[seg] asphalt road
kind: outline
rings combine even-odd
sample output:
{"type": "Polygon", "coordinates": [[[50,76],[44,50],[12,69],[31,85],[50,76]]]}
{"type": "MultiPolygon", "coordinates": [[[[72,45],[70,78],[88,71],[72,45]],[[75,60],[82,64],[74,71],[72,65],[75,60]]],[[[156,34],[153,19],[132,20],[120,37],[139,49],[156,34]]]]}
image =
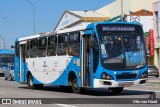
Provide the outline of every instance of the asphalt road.
{"type": "MultiPolygon", "coordinates": [[[[160,98],[160,85],[153,85],[130,87],[125,88],[123,92],[119,95],[113,94],[112,91],[107,90],[103,89],[97,89],[91,90],[89,89],[84,92],[84,94],[75,94],[69,91],[64,90],[57,86],[46,86],[41,90],[33,90],[27,89],[27,85],[25,84],[16,83],[15,81],[7,81],[2,77],[0,77],[0,98],[4,98],[2,99],[9,98],[25,98],[23,99],[30,98],[37,98],[35,99],[42,98],[56,98],[51,100],[55,100],[57,101],[52,101],[52,104],[34,105],[0,105],[0,107],[6,106],[7,107],[17,107],[24,106],[22,107],[28,106],[33,107],[37,106],[38,107],[51,107],[49,106],[56,107],[101,107],[107,107],[105,106],[112,107],[125,107],[132,106],[130,107],[137,105],[135,106],[146,107],[156,107],[160,106],[160,104],[131,104],[133,103],[127,104],[115,104],[114,102],[112,103],[112,98],[116,98],[114,99],[119,100],[119,103],[128,102],[128,100],[143,98],[145,99],[149,97],[151,94],[155,93],[156,97],[156,98],[160,98]],[[104,103],[105,99],[109,100],[111,103],[112,104],[100,104],[101,102],[104,103]],[[67,104],[62,104],[61,101],[63,102],[66,100],[72,102],[67,104]],[[83,104],[77,104],[74,102],[79,102],[77,101],[82,100],[83,104]],[[91,99],[93,98],[102,98],[100,99],[91,99]],[[57,100],[58,98],[58,102],[57,100]]],[[[49,100],[51,99],[47,99],[45,100],[49,100]]]]}

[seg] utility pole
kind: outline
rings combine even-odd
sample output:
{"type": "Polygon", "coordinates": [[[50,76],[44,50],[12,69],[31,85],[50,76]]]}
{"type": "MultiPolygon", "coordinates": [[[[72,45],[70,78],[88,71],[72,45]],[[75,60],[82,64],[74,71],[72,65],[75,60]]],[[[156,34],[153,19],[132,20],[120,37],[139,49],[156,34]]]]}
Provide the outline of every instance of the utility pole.
{"type": "Polygon", "coordinates": [[[124,14],[123,11],[123,0],[121,0],[121,19],[123,23],[124,19],[123,21],[124,14]]]}
{"type": "MultiPolygon", "coordinates": [[[[35,26],[36,28],[35,22],[36,24],[35,15],[35,9],[36,3],[34,4],[29,0],[25,0],[32,6],[33,12],[33,22],[34,34],[36,34],[35,28],[36,30],[35,26]]],[[[39,0],[39,1],[40,1],[41,0],[39,0]]]]}
{"type": "Polygon", "coordinates": [[[5,40],[1,34],[0,35],[0,36],[2,39],[4,43],[4,50],[5,48],[5,40]]]}
{"type": "Polygon", "coordinates": [[[87,17],[86,12],[90,11],[88,10],[83,11],[85,12],[85,21],[87,24],[87,17]]]}

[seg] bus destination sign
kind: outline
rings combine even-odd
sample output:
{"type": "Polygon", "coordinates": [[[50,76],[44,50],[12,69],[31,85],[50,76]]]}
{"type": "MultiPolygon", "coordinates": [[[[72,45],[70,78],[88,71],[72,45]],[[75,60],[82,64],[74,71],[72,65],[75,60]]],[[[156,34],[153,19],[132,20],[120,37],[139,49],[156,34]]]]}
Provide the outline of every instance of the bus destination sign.
{"type": "Polygon", "coordinates": [[[102,31],[135,31],[135,28],[132,26],[102,26],[102,31]]]}
{"type": "Polygon", "coordinates": [[[99,33],[103,33],[116,32],[120,32],[118,33],[123,32],[129,32],[142,33],[142,29],[140,25],[134,25],[128,24],[124,25],[120,24],[99,24],[95,27],[97,28],[97,32],[99,33]]]}

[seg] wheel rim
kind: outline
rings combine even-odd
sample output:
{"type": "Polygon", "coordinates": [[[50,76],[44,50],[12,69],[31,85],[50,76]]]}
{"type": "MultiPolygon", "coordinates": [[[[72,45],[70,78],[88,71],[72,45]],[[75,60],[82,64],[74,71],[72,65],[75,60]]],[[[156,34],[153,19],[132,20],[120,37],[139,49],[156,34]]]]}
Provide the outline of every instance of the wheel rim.
{"type": "Polygon", "coordinates": [[[30,78],[29,82],[30,86],[33,86],[33,83],[31,75],[30,78]]]}
{"type": "Polygon", "coordinates": [[[73,82],[73,86],[74,90],[77,90],[78,88],[77,80],[75,79],[73,82]]]}

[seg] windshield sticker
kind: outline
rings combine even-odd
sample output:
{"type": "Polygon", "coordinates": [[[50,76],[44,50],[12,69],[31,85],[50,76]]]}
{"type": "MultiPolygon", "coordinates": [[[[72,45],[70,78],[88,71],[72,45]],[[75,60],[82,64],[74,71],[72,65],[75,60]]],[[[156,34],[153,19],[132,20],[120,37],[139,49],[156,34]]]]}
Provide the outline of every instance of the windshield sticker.
{"type": "Polygon", "coordinates": [[[106,54],[106,50],[104,49],[102,50],[101,51],[102,55],[106,54]]]}
{"type": "Polygon", "coordinates": [[[105,45],[103,44],[101,44],[101,49],[105,49],[105,45]]]}
{"type": "Polygon", "coordinates": [[[102,58],[108,58],[108,56],[109,55],[106,54],[102,55],[102,58]]]}

